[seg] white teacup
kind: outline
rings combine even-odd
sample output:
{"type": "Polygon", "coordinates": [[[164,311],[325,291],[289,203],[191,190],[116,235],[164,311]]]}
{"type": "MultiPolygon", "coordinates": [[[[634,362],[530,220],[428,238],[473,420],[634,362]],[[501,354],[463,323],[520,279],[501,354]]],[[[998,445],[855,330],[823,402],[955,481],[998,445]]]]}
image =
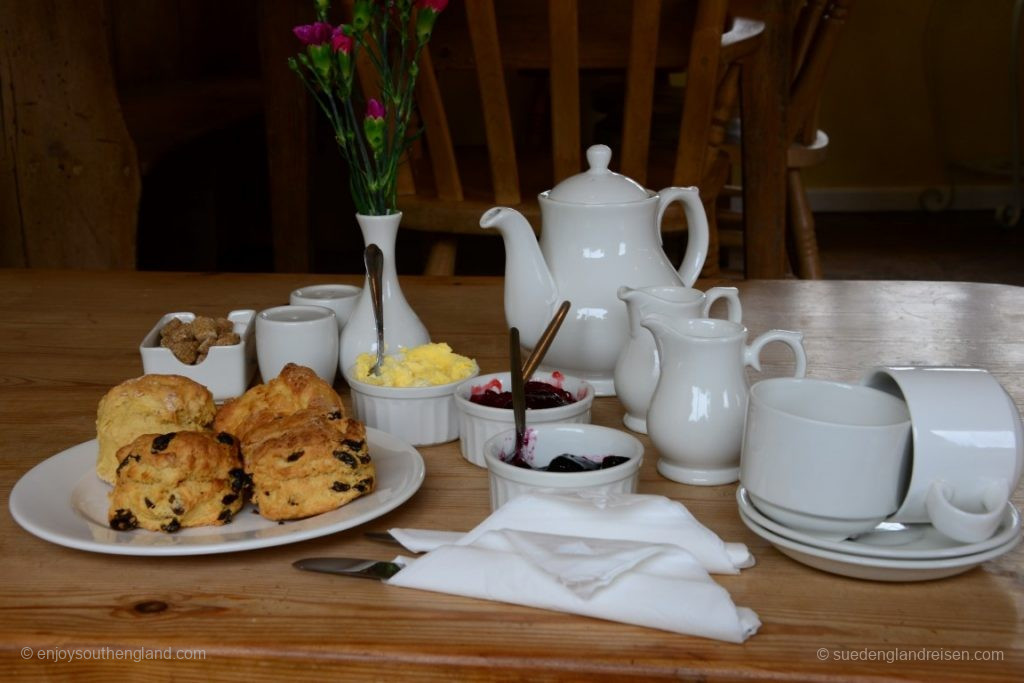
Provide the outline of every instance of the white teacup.
{"type": "Polygon", "coordinates": [[[905,400],[912,418],[912,474],[906,494],[891,520],[906,523],[930,522],[943,534],[965,543],[980,542],[990,537],[1003,518],[1008,499],[1020,481],[1024,450],[1021,420],[1013,401],[997,381],[982,368],[918,367],[875,367],[864,376],[862,383],[905,400]]]}
{"type": "Polygon", "coordinates": [[[894,513],[900,505],[909,476],[910,415],[903,401],[871,387],[810,378],[773,378],[756,383],[751,387],[741,455],[740,479],[755,506],[767,516],[793,529],[840,538],[867,532],[894,513]]]}
{"type": "Polygon", "coordinates": [[[263,310],[257,315],[255,328],[257,357],[262,379],[266,382],[276,377],[287,363],[293,363],[311,368],[320,378],[329,383],[333,383],[338,366],[338,353],[339,335],[334,311],[320,306],[298,306],[286,305],[263,310]]]}
{"type": "Polygon", "coordinates": [[[358,286],[342,284],[318,284],[300,288],[291,292],[289,301],[290,305],[314,305],[329,308],[334,312],[339,331],[343,328],[351,315],[362,289],[358,286]]]}

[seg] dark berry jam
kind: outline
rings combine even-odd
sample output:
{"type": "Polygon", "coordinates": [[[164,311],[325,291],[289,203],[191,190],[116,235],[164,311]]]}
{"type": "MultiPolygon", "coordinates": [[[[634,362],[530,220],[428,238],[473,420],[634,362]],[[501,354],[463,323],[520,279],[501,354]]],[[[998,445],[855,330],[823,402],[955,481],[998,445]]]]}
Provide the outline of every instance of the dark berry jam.
{"type": "Polygon", "coordinates": [[[628,461],[628,458],[621,456],[607,456],[595,458],[575,455],[566,453],[553,458],[546,467],[534,467],[524,459],[520,454],[516,453],[504,461],[509,464],[521,468],[553,472],[578,472],[605,469],[619,465],[628,461]]]}
{"type": "MultiPolygon", "coordinates": [[[[527,409],[541,409],[558,407],[575,403],[576,399],[566,390],[546,382],[536,381],[525,382],[524,389],[527,409]]],[[[510,391],[499,391],[501,384],[496,381],[484,386],[482,391],[475,388],[469,399],[473,403],[496,408],[512,409],[512,395],[510,391]]]]}

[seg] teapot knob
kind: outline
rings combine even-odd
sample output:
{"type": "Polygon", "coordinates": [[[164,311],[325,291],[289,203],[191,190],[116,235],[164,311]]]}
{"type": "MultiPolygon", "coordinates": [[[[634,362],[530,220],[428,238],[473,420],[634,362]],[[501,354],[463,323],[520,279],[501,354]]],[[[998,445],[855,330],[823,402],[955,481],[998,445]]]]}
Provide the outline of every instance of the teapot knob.
{"type": "Polygon", "coordinates": [[[586,155],[588,163],[590,167],[587,172],[594,174],[607,173],[612,153],[611,149],[607,145],[599,144],[590,146],[587,150],[586,155]]]}

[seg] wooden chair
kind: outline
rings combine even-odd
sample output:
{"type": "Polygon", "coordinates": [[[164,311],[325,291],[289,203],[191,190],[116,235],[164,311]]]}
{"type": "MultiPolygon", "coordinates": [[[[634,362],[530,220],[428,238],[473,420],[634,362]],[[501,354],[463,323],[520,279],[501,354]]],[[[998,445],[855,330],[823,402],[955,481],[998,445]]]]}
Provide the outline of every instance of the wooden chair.
{"type": "MultiPolygon", "coordinates": [[[[830,59],[846,21],[853,0],[809,0],[796,6],[796,14],[793,18],[790,91],[787,107],[787,133],[790,143],[787,153],[786,172],[788,243],[793,270],[802,279],[821,279],[823,274],[815,231],[814,217],[808,202],[802,176],[802,169],[822,163],[826,157],[829,140],[827,134],[817,127],[817,110],[830,59]]],[[[734,159],[738,155],[738,135],[733,127],[731,136],[724,146],[734,159]]],[[[725,224],[734,224],[743,220],[736,212],[718,211],[719,219],[725,224]]],[[[742,240],[734,229],[731,235],[723,235],[724,241],[735,246],[742,240]]],[[[735,196],[742,193],[740,187],[728,186],[723,189],[723,196],[735,196]]]]}
{"type": "MultiPolygon", "coordinates": [[[[608,142],[615,152],[612,165],[625,174],[656,189],[669,184],[699,186],[713,226],[715,197],[727,178],[728,160],[720,151],[727,119],[735,103],[740,60],[756,49],[762,25],[756,21],[727,18],[727,0],[643,0],[589,4],[581,14],[576,0],[528,1],[495,4],[492,0],[465,0],[463,13],[454,3],[438,23],[418,81],[417,100],[425,131],[425,142],[414,149],[400,184],[399,208],[404,212],[402,228],[428,232],[434,238],[425,269],[426,274],[453,274],[458,236],[484,234],[479,227],[480,214],[494,205],[514,206],[540,228],[536,193],[580,171],[584,140],[591,137],[582,119],[595,113],[580,106],[582,74],[621,75],[609,91],[623,96],[609,107],[609,116],[621,114],[620,129],[593,135],[593,142],[608,142]],[[685,99],[677,105],[669,143],[662,148],[652,136],[656,79],[669,71],[686,71],[685,99]],[[474,72],[482,122],[481,145],[461,144],[473,137],[472,125],[466,124],[469,101],[451,102],[442,97],[443,79],[474,72]],[[528,107],[510,107],[510,76],[518,95],[526,91],[528,107]],[[547,41],[540,37],[546,20],[547,41]],[[550,133],[543,132],[548,118],[550,133]]],[[[681,210],[667,218],[662,232],[675,234],[686,229],[681,210]]],[[[717,262],[707,264],[712,275],[717,262]]]]}

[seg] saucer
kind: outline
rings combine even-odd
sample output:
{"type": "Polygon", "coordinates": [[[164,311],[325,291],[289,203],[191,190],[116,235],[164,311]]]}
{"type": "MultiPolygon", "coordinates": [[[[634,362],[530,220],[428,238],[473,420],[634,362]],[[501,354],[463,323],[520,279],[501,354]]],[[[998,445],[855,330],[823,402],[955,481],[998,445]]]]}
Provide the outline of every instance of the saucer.
{"type": "Polygon", "coordinates": [[[826,550],[798,542],[778,535],[755,522],[740,507],[739,514],[742,522],[755,534],[771,543],[778,551],[796,561],[822,571],[859,579],[890,582],[909,582],[933,580],[964,573],[984,562],[1000,556],[1012,550],[1021,540],[1021,535],[1015,535],[1004,544],[972,555],[928,560],[922,559],[903,560],[855,555],[826,550]]]}
{"type": "Polygon", "coordinates": [[[753,503],[745,487],[739,485],[736,496],[740,510],[747,518],[769,531],[801,544],[844,554],[901,560],[930,560],[973,555],[1002,546],[1021,534],[1021,520],[1019,512],[1012,504],[1008,503],[1002,521],[993,536],[982,542],[967,544],[951,539],[939,532],[931,524],[896,525],[888,526],[884,523],[876,530],[851,539],[835,540],[791,529],[769,518],[759,511],[753,503]]]}

